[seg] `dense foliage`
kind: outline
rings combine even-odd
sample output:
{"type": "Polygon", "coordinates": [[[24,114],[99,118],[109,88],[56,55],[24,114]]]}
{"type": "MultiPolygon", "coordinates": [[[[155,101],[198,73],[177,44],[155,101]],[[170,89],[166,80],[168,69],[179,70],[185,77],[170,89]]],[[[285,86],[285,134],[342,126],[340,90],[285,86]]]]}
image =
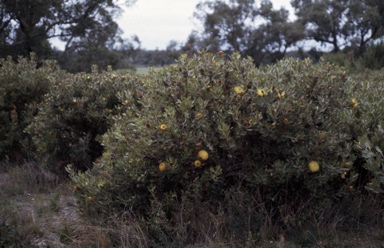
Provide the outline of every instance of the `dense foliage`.
{"type": "MultiPolygon", "coordinates": [[[[204,51],[193,57],[182,55],[175,64],[139,77],[109,70],[100,73],[95,66],[91,74],[71,74],[58,69],[56,64],[48,61],[40,64],[33,60],[21,59],[16,64],[10,59],[1,61],[1,99],[2,109],[1,136],[2,159],[20,161],[33,158],[52,171],[65,176],[65,168],[70,174],[83,217],[97,224],[109,222],[116,217],[122,221],[136,220],[149,238],[151,246],[180,245],[189,244],[205,235],[213,236],[219,227],[221,236],[241,239],[260,232],[267,224],[284,233],[304,230],[315,223],[324,222],[323,218],[349,202],[360,202],[378,192],[375,205],[380,206],[384,180],[383,163],[383,93],[382,71],[371,71],[349,76],[344,69],[323,59],[316,65],[311,60],[285,59],[268,67],[256,68],[251,58],[244,59],[237,53],[228,56],[222,52],[211,54],[204,51]]],[[[354,212],[347,212],[340,223],[347,224],[360,217],[354,212]]]]}
{"type": "MultiPolygon", "coordinates": [[[[91,171],[78,174],[71,171],[81,210],[96,222],[117,215],[132,213],[147,223],[158,242],[170,241],[177,231],[171,227],[177,218],[173,215],[182,207],[189,215],[184,216],[186,222],[194,220],[193,212],[197,205],[206,206],[215,214],[222,212],[233,217],[234,202],[251,206],[251,213],[241,209],[237,213],[255,220],[254,224],[240,224],[256,231],[260,224],[256,219],[270,218],[284,228],[295,226],[299,227],[317,219],[324,210],[329,209],[359,186],[359,172],[354,166],[364,164],[354,150],[355,140],[365,132],[358,128],[361,96],[355,92],[357,84],[349,79],[345,72],[325,62],[315,65],[309,60],[287,59],[261,70],[257,69],[250,59],[241,59],[239,54],[233,54],[227,61],[221,53],[217,56],[205,52],[191,59],[182,55],[176,64],[159,71],[154,71],[142,79],[144,86],[139,105],[130,104],[126,112],[115,118],[114,126],[103,136],[104,154],[91,171]]],[[[127,90],[119,96],[120,101],[133,102],[131,91],[127,90]]],[[[186,233],[196,233],[195,226],[186,224],[186,233]]]]}
{"type": "Polygon", "coordinates": [[[17,63],[13,62],[11,58],[0,60],[0,160],[7,158],[12,161],[19,162],[26,158],[31,159],[29,152],[32,148],[30,142],[30,138],[27,134],[23,132],[25,127],[28,126],[32,119],[37,113],[37,104],[44,100],[44,95],[49,91],[54,75],[60,76],[60,71],[55,63],[47,61],[42,65],[38,65],[33,55],[31,59],[19,58],[17,63]]]}
{"type": "Polygon", "coordinates": [[[38,106],[39,110],[39,114],[33,121],[26,131],[31,134],[37,149],[39,157],[43,159],[45,165],[55,172],[64,175],[67,164],[71,164],[77,169],[83,171],[92,167],[92,163],[102,154],[103,148],[98,138],[107,131],[113,121],[112,117],[120,112],[125,103],[120,101],[117,97],[117,93],[123,88],[130,88],[136,79],[129,76],[117,76],[110,70],[100,74],[95,66],[92,74],[67,74],[60,77],[55,77],[50,91],[46,94],[43,102],[38,106]]]}

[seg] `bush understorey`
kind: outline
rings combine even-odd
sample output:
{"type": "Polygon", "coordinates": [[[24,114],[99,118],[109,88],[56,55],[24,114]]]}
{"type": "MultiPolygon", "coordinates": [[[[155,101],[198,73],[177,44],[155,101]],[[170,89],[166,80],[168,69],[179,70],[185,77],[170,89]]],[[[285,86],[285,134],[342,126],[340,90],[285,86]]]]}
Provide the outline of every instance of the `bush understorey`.
{"type": "Polygon", "coordinates": [[[113,124],[113,116],[118,114],[125,109],[126,102],[122,102],[118,99],[117,95],[120,90],[124,88],[129,89],[134,87],[136,81],[135,77],[127,76],[116,76],[111,69],[105,72],[99,73],[95,66],[91,74],[66,74],[60,77],[55,77],[50,90],[45,96],[45,100],[38,105],[39,113],[25,130],[26,132],[30,134],[36,147],[36,153],[43,165],[59,175],[64,176],[66,175],[65,167],[70,164],[74,168],[80,171],[84,171],[92,168],[92,163],[102,155],[103,147],[99,139],[108,129],[113,124]]]}
{"type": "Polygon", "coordinates": [[[71,74],[60,71],[49,73],[49,85],[42,100],[36,103],[36,112],[21,132],[28,135],[36,159],[42,166],[59,175],[69,175],[81,218],[104,235],[100,242],[108,246],[183,247],[190,245],[234,247],[241,245],[249,247],[262,244],[267,240],[277,240],[306,246],[317,245],[335,245],[324,230],[340,230],[362,232],[369,226],[380,226],[383,216],[383,128],[384,104],[382,98],[384,87],[378,71],[368,77],[349,76],[343,68],[322,60],[316,65],[310,60],[285,59],[264,68],[256,68],[252,60],[235,53],[230,56],[203,52],[193,57],[181,56],[175,64],[137,77],[130,75],[115,75],[112,70],[99,73],[96,67],[91,74],[71,74]],[[127,231],[130,235],[123,235],[118,229],[127,231]]]}
{"type": "Polygon", "coordinates": [[[0,160],[7,160],[17,163],[21,163],[26,159],[33,159],[33,148],[30,136],[23,131],[29,125],[33,118],[38,112],[37,105],[44,99],[44,95],[48,92],[51,86],[51,79],[62,74],[56,63],[49,61],[44,62],[43,66],[39,66],[35,59],[33,53],[30,60],[20,57],[17,64],[11,58],[5,59],[0,59],[0,154],[0,160]]]}
{"type": "MultiPolygon", "coordinates": [[[[368,128],[372,134],[380,135],[380,122],[371,116],[379,116],[383,108],[371,106],[367,93],[376,102],[381,90],[379,83],[375,85],[378,91],[370,92],[371,85],[367,82],[356,82],[337,66],[321,61],[318,65],[309,60],[286,59],[263,69],[256,68],[250,59],[242,59],[237,53],[228,57],[204,53],[192,58],[181,56],[175,65],[150,73],[142,78],[142,95],[137,104],[128,104],[126,111],[114,118],[114,123],[102,139],[104,149],[103,155],[94,165],[92,170],[78,174],[70,169],[80,208],[85,216],[100,224],[111,218],[132,215],[145,225],[153,246],[160,246],[172,244],[180,246],[200,240],[212,230],[218,231],[212,225],[219,220],[223,236],[245,241],[249,234],[258,234],[267,225],[277,235],[283,235],[307,228],[321,222],[332,222],[330,215],[327,220],[321,219],[337,207],[357,196],[371,195],[367,190],[380,188],[380,146],[378,138],[366,137],[368,128]],[[371,145],[360,146],[368,142],[377,142],[371,145]]],[[[119,98],[121,102],[134,102],[130,89],[120,91],[119,98]]],[[[345,226],[351,218],[346,218],[342,222],[345,226]]]]}

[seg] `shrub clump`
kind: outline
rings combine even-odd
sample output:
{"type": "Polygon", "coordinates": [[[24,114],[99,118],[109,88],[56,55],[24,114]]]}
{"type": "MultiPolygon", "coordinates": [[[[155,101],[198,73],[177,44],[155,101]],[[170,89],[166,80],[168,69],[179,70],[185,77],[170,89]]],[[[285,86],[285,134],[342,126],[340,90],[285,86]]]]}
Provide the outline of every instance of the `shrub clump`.
{"type": "Polygon", "coordinates": [[[37,105],[44,99],[44,95],[49,91],[52,83],[52,79],[61,72],[55,62],[45,61],[42,66],[38,66],[32,53],[31,59],[23,58],[20,57],[16,63],[10,58],[4,59],[0,59],[0,160],[7,158],[13,162],[20,162],[31,154],[32,150],[30,137],[24,132],[24,128],[29,125],[33,118],[37,113],[37,105]]]}
{"type": "MultiPolygon", "coordinates": [[[[356,176],[351,167],[342,166],[348,163],[353,164],[355,160],[352,151],[354,137],[351,133],[354,123],[354,114],[358,108],[352,103],[352,99],[359,102],[352,91],[353,82],[349,80],[344,71],[324,62],[315,65],[309,60],[286,59],[264,69],[256,69],[251,59],[242,59],[237,53],[226,59],[222,54],[216,55],[204,52],[193,58],[182,55],[176,64],[158,71],[152,71],[142,79],[144,86],[139,105],[129,104],[126,113],[115,117],[115,123],[103,137],[104,153],[92,170],[79,174],[71,172],[74,185],[82,212],[96,221],[105,220],[109,217],[129,212],[141,219],[147,224],[148,230],[157,242],[165,243],[180,236],[174,225],[181,214],[187,238],[194,240],[200,226],[191,224],[202,220],[196,212],[204,206],[214,214],[225,213],[227,226],[242,229],[241,235],[259,227],[261,218],[269,218],[272,222],[281,224],[285,228],[312,220],[321,212],[349,192],[356,176]],[[247,213],[253,221],[245,223],[247,213]]],[[[132,94],[127,90],[120,94],[120,102],[132,102],[132,94]]]]}
{"type": "Polygon", "coordinates": [[[383,69],[370,76],[365,79],[360,78],[359,83],[354,90],[359,94],[359,106],[358,110],[355,114],[357,124],[354,132],[358,138],[355,143],[354,148],[357,158],[355,165],[356,168],[360,173],[358,185],[376,193],[384,193],[384,142],[383,138],[384,132],[384,105],[383,96],[384,92],[383,69]]]}
{"type": "Polygon", "coordinates": [[[117,93],[123,88],[129,89],[136,79],[129,76],[117,76],[112,73],[112,69],[98,74],[95,67],[91,74],[66,74],[65,76],[56,78],[50,91],[45,95],[45,99],[39,106],[39,114],[33,121],[26,131],[32,135],[35,146],[36,145],[38,154],[44,165],[54,172],[61,175],[66,175],[65,168],[69,163],[77,170],[83,171],[92,168],[92,163],[102,154],[103,148],[99,140],[99,136],[105,133],[113,122],[113,117],[123,109],[126,102],[121,102],[117,97],[117,93]]]}

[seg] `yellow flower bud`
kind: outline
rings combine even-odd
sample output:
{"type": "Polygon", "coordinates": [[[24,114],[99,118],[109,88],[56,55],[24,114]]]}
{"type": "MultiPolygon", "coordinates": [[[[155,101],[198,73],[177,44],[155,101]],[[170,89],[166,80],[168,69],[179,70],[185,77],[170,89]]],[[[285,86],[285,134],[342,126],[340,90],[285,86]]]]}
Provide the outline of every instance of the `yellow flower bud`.
{"type": "Polygon", "coordinates": [[[160,130],[165,131],[167,129],[167,125],[165,124],[161,124],[160,126],[160,130]]]}
{"type": "Polygon", "coordinates": [[[263,89],[258,89],[257,92],[258,97],[259,96],[263,96],[267,95],[266,91],[263,89]]]}
{"type": "Polygon", "coordinates": [[[198,153],[198,157],[202,159],[203,160],[207,160],[209,156],[207,151],[203,150],[200,150],[198,153]]]}
{"type": "Polygon", "coordinates": [[[316,161],[311,161],[309,164],[309,168],[311,172],[315,172],[319,171],[320,167],[319,168],[319,163],[316,161]]]}
{"type": "Polygon", "coordinates": [[[162,173],[162,171],[166,170],[166,163],[165,162],[161,162],[159,165],[159,169],[162,173]]]}
{"type": "Polygon", "coordinates": [[[204,118],[203,117],[203,114],[200,112],[195,115],[200,119],[204,118]]]}
{"type": "Polygon", "coordinates": [[[237,94],[243,94],[244,93],[244,89],[240,86],[236,86],[235,85],[234,90],[237,94]]]}
{"type": "Polygon", "coordinates": [[[195,161],[194,163],[195,167],[199,168],[203,165],[202,164],[200,160],[195,160],[195,161]]]}

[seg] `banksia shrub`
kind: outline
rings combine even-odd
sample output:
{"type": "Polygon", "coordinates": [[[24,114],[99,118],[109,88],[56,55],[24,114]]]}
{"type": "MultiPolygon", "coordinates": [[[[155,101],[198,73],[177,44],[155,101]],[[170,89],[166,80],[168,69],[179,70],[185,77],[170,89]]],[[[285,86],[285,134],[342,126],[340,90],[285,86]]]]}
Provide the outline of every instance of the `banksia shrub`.
{"type": "Polygon", "coordinates": [[[355,132],[358,137],[354,147],[358,158],[355,165],[360,172],[360,176],[358,182],[358,186],[365,188],[376,193],[384,193],[384,152],[384,118],[384,103],[383,98],[384,92],[383,71],[376,71],[374,75],[370,77],[367,77],[367,80],[361,80],[355,90],[358,94],[358,99],[356,100],[357,110],[355,117],[357,120],[357,127],[355,132]],[[379,75],[381,75],[381,81],[379,76],[379,75]]]}
{"type": "MultiPolygon", "coordinates": [[[[344,72],[327,63],[314,64],[309,60],[286,59],[262,70],[256,69],[251,59],[241,59],[239,54],[233,54],[228,61],[221,55],[204,53],[192,59],[182,55],[176,64],[158,71],[151,71],[148,76],[142,79],[145,85],[140,103],[141,110],[137,111],[135,105],[130,105],[126,113],[115,118],[115,123],[103,137],[104,154],[91,171],[72,175],[81,209],[93,219],[118,215],[129,210],[149,223],[157,223],[158,232],[173,236],[170,226],[158,224],[174,221],[176,209],[183,205],[183,212],[193,212],[190,207],[206,205],[214,212],[221,209],[231,215],[228,199],[237,199],[230,192],[240,192],[252,199],[246,208],[256,209],[277,222],[287,226],[308,220],[333,203],[339,197],[348,192],[348,186],[355,180],[354,172],[342,165],[347,162],[353,163],[355,159],[351,153],[353,138],[350,134],[353,124],[353,114],[356,109],[351,104],[351,84],[344,72]],[[86,200],[92,196],[92,203],[86,200]]],[[[120,101],[131,101],[131,94],[127,91],[120,94],[120,101]]],[[[197,217],[183,216],[185,222],[192,221],[197,217]]]]}
{"type": "Polygon", "coordinates": [[[111,70],[99,74],[94,67],[94,72],[90,74],[68,74],[60,78],[55,78],[52,88],[45,97],[44,101],[39,106],[39,114],[26,131],[32,135],[33,140],[37,147],[37,151],[45,166],[58,174],[66,175],[65,168],[69,163],[77,170],[83,171],[92,167],[92,163],[102,154],[103,148],[98,138],[107,131],[113,121],[113,116],[120,112],[126,103],[122,102],[116,97],[121,88],[129,89],[129,84],[133,83],[135,79],[128,76],[117,76],[113,74],[111,70]]]}
{"type": "Polygon", "coordinates": [[[31,151],[29,136],[23,132],[24,128],[30,123],[33,116],[37,114],[37,104],[41,102],[45,95],[49,90],[52,78],[60,71],[55,63],[47,61],[41,67],[37,68],[37,64],[32,54],[31,59],[19,58],[16,64],[11,58],[0,60],[0,160],[8,157],[11,161],[20,162],[27,157],[27,153],[31,151]]]}

